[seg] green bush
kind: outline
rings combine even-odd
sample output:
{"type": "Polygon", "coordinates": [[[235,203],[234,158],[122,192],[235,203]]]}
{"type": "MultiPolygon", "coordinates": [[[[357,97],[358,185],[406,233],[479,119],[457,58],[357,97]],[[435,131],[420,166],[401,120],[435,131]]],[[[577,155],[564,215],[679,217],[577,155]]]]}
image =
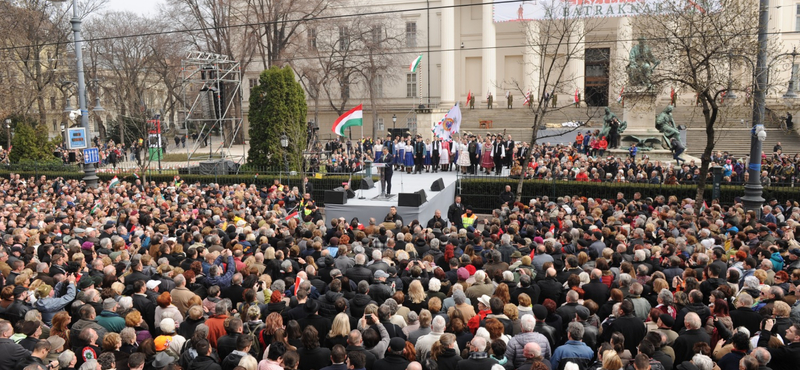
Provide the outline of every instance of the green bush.
{"type": "Polygon", "coordinates": [[[57,172],[78,173],[83,172],[79,166],[69,165],[65,165],[62,160],[55,158],[52,159],[39,161],[28,159],[22,159],[17,163],[6,166],[6,169],[13,172],[15,171],[20,172],[57,172]]]}

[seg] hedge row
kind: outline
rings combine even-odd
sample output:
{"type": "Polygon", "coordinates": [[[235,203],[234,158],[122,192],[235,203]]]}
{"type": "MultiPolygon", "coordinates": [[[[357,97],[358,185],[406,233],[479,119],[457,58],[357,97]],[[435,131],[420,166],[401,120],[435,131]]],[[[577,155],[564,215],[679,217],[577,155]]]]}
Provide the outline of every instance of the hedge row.
{"type": "MultiPolygon", "coordinates": [[[[568,181],[526,180],[523,186],[522,199],[526,201],[533,197],[547,196],[553,199],[559,196],[582,196],[605,199],[615,199],[618,192],[622,192],[627,199],[631,199],[634,192],[639,192],[644,197],[666,196],[675,195],[678,199],[695,198],[697,189],[696,185],[677,185],[622,183],[603,183],[568,181]]],[[[512,192],[516,192],[518,180],[503,178],[465,178],[460,180],[460,191],[464,203],[473,206],[477,212],[488,213],[499,206],[499,194],[503,192],[506,185],[511,185],[512,192]]],[[[765,187],[762,195],[766,199],[774,197],[782,203],[788,199],[795,199],[799,197],[798,187],[765,187]]],[[[733,204],[737,198],[743,196],[744,188],[740,185],[723,185],[720,190],[720,203],[725,204],[733,204]]],[[[704,197],[710,204],[712,195],[712,185],[707,183],[704,197]]]]}

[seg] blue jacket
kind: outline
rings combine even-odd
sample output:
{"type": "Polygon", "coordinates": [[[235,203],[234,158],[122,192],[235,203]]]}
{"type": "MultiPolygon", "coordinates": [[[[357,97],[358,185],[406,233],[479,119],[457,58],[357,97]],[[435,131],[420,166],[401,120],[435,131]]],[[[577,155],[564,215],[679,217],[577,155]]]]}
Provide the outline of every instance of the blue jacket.
{"type": "Polygon", "coordinates": [[[109,332],[120,333],[126,326],[125,319],[115,312],[103,310],[96,318],[97,323],[103,327],[109,332]]]}
{"type": "Polygon", "coordinates": [[[784,259],[783,258],[780,254],[779,252],[775,252],[771,254],[770,259],[773,265],[773,271],[777,272],[783,270],[784,263],[784,259]]]}
{"type": "MultiPolygon", "coordinates": [[[[232,278],[236,270],[234,261],[232,256],[228,256],[227,271],[223,275],[214,277],[208,276],[206,279],[207,286],[211,286],[216,285],[223,289],[231,286],[232,278]]],[[[215,260],[215,265],[222,267],[222,255],[215,260]]]]}
{"type": "Polygon", "coordinates": [[[568,340],[566,343],[556,348],[550,360],[551,361],[552,369],[559,369],[559,362],[574,359],[583,359],[587,363],[591,360],[594,354],[592,349],[582,342],[573,340],[568,340]]]}
{"type": "MultiPolygon", "coordinates": [[[[43,321],[49,326],[55,314],[61,311],[71,302],[76,298],[76,288],[75,284],[69,284],[66,294],[60,297],[45,298],[39,299],[33,303],[33,307],[41,313],[43,321]]],[[[57,283],[54,289],[58,293],[61,289],[63,283],[57,283]]]]}

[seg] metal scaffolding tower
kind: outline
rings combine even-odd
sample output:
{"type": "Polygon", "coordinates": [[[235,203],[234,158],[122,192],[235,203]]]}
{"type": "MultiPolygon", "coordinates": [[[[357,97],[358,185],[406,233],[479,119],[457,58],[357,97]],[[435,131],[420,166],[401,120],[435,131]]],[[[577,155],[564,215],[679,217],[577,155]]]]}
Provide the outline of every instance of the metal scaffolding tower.
{"type": "Polygon", "coordinates": [[[243,118],[241,113],[242,101],[241,81],[242,73],[239,62],[231,60],[229,56],[199,51],[191,51],[182,62],[182,92],[185,112],[184,129],[193,138],[187,161],[206,159],[227,159],[241,164],[244,160],[244,155],[231,156],[231,147],[242,130],[243,118]],[[215,149],[211,139],[215,137],[221,138],[215,149]]]}

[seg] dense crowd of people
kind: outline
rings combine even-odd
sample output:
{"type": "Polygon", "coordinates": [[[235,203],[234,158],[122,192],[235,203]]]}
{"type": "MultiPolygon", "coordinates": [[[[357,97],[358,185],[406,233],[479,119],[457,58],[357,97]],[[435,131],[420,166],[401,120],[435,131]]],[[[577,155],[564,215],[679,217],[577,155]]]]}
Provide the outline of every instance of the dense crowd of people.
{"type": "MultiPolygon", "coordinates": [[[[695,160],[665,161],[653,160],[649,157],[647,149],[635,145],[615,146],[625,151],[626,155],[605,155],[609,144],[600,130],[577,132],[573,141],[568,144],[537,144],[532,147],[526,142],[514,141],[510,135],[490,134],[485,137],[468,132],[449,141],[413,138],[410,134],[372,141],[371,137],[357,141],[333,140],[325,144],[326,155],[322,159],[318,154],[309,160],[308,167],[315,172],[324,167],[328,173],[344,173],[362,171],[365,161],[381,162],[382,148],[388,147],[393,155],[394,169],[411,173],[417,165],[416,156],[420,154],[425,172],[449,171],[455,170],[465,174],[503,175],[515,178],[522,176],[533,179],[569,181],[646,183],[672,185],[697,183],[700,179],[700,162],[695,160]],[[526,170],[522,168],[523,160],[530,150],[531,158],[526,170]],[[419,139],[423,145],[417,145],[419,139]]],[[[779,141],[772,149],[772,153],[762,152],[761,183],[765,186],[793,186],[800,171],[800,153],[790,155],[783,152],[782,146],[779,141]]],[[[749,159],[745,157],[738,157],[727,152],[717,151],[712,154],[710,167],[722,167],[722,184],[745,184],[748,179],[747,166],[749,159]]],[[[713,174],[710,170],[706,181],[711,182],[713,174]]]]}
{"type": "Polygon", "coordinates": [[[758,213],[739,204],[703,207],[668,195],[649,198],[621,193],[613,200],[581,196],[545,197],[516,202],[510,194],[501,194],[496,211],[481,221],[458,196],[448,210],[438,210],[430,220],[402,220],[392,208],[384,222],[322,218],[308,193],[301,195],[276,181],[272,186],[171,183],[121,182],[92,189],[75,180],[12,177],[0,183],[3,200],[0,222],[0,369],[383,370],[715,370],[794,369],[800,361],[800,247],[797,237],[800,205],[791,200],[770,200],[758,213]],[[303,210],[297,217],[286,212],[293,203],[303,210]]]}

